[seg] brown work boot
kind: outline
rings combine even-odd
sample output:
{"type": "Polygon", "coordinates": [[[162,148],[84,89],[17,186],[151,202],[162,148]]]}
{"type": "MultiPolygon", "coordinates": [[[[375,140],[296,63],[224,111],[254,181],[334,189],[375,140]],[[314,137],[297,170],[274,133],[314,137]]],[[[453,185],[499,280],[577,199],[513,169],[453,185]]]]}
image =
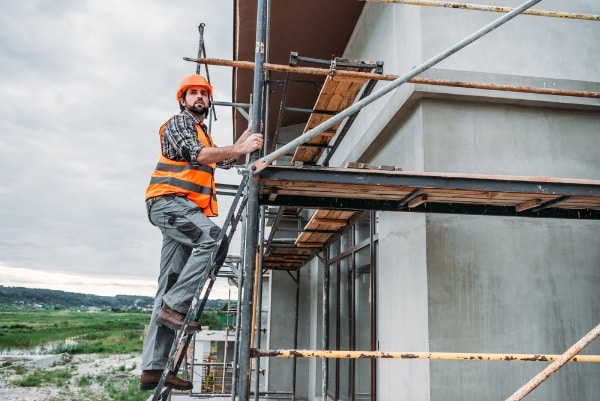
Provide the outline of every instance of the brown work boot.
{"type": "MultiPolygon", "coordinates": [[[[185,319],[185,314],[179,312],[172,309],[167,305],[163,304],[162,308],[157,318],[157,324],[165,326],[170,328],[174,330],[180,330],[182,326],[185,319]]],[[[196,322],[190,320],[186,332],[199,331],[201,330],[201,326],[196,322]]]]}
{"type": "MultiPolygon", "coordinates": [[[[140,389],[144,391],[148,390],[152,390],[156,388],[159,382],[163,372],[163,370],[143,370],[140,380],[140,389]]],[[[194,387],[190,381],[183,380],[177,377],[173,372],[168,372],[164,385],[163,386],[179,390],[190,390],[194,387]]]]}

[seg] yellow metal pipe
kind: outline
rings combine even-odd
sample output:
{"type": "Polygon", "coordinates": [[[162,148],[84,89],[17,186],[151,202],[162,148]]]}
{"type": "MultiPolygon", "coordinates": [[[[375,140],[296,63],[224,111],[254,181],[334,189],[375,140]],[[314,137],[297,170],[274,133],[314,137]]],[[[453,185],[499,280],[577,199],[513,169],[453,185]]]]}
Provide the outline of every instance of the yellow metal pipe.
{"type": "MultiPolygon", "coordinates": [[[[258,302],[257,304],[258,296],[258,282],[260,278],[261,272],[261,268],[255,268],[255,275],[253,279],[254,284],[253,287],[253,302],[251,330],[251,338],[250,342],[251,346],[254,345],[255,339],[255,335],[257,327],[257,315],[258,313],[257,308],[258,302]]],[[[255,259],[255,266],[259,266],[258,261],[259,256],[257,252],[255,259]]]]}
{"type": "MultiPolygon", "coordinates": [[[[348,359],[374,358],[381,359],[418,359],[441,360],[462,360],[485,361],[509,361],[532,362],[552,362],[559,359],[562,355],[520,354],[474,353],[425,352],[395,352],[373,351],[317,350],[306,350],[284,349],[273,350],[251,349],[250,354],[252,358],[265,357],[274,357],[291,358],[296,357],[319,358],[348,359]]],[[[600,362],[600,355],[578,355],[573,357],[568,361],[573,362],[592,362],[596,363],[600,362]]]]}
{"type": "MultiPolygon", "coordinates": [[[[369,2],[392,3],[410,5],[429,6],[482,11],[506,13],[512,11],[514,8],[462,3],[428,0],[363,0],[361,1],[369,2]]],[[[575,19],[594,21],[600,21],[600,15],[595,15],[576,13],[531,9],[527,9],[521,13],[527,15],[573,19],[575,19]]]]}

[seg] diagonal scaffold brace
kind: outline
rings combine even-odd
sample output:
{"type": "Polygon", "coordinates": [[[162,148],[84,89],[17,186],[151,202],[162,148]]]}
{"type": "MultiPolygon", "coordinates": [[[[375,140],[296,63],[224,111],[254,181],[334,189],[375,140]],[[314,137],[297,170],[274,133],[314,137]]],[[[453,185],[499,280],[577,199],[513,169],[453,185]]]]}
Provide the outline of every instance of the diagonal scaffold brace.
{"type": "Polygon", "coordinates": [[[183,362],[189,345],[193,338],[193,332],[186,332],[191,321],[198,322],[201,316],[220,269],[220,266],[214,264],[219,249],[225,237],[230,244],[248,200],[247,196],[242,196],[245,190],[249,175],[245,172],[243,178],[239,185],[231,206],[215,245],[211,253],[211,257],[206,264],[201,270],[203,277],[200,281],[193,298],[192,302],[184,320],[182,327],[178,332],[177,336],[172,345],[168,360],[154,394],[147,401],[165,401],[170,399],[171,389],[165,386],[166,377],[170,371],[176,375],[183,362]]]}

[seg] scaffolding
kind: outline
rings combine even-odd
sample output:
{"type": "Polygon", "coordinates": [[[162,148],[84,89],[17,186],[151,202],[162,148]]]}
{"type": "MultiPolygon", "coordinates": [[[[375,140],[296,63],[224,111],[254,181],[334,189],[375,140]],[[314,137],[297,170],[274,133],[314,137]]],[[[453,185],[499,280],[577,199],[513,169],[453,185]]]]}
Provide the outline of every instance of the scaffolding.
{"type": "MultiPolygon", "coordinates": [[[[561,355],[418,352],[401,352],[310,350],[296,349],[297,340],[294,336],[294,349],[278,350],[260,349],[261,274],[270,270],[286,270],[296,283],[295,336],[298,332],[299,270],[337,239],[369,210],[405,212],[593,220],[600,220],[600,180],[472,174],[409,172],[393,166],[376,166],[349,162],[345,167],[329,167],[330,158],[357,116],[363,108],[404,84],[428,85],[598,99],[600,92],[535,87],[494,83],[458,81],[419,77],[425,71],[520,14],[599,21],[600,16],[530,9],[541,0],[530,0],[515,9],[433,1],[371,0],[366,1],[458,8],[505,13],[486,26],[401,76],[383,75],[383,63],[336,58],[325,60],[310,58],[291,53],[289,65],[272,64],[266,61],[268,51],[267,24],[268,0],[258,0],[257,10],[255,62],[208,59],[199,52],[198,58],[184,58],[199,65],[212,65],[254,70],[252,104],[213,102],[213,104],[235,107],[244,117],[252,121],[253,133],[260,130],[260,121],[264,121],[269,97],[269,71],[286,73],[285,81],[279,83],[284,90],[272,142],[267,141],[266,155],[253,154],[247,159],[246,208],[246,223],[243,243],[242,270],[238,278],[240,291],[235,355],[230,398],[245,401],[253,394],[256,400],[259,394],[260,357],[321,358],[323,372],[322,397],[326,400],[327,358],[368,359],[419,359],[530,362],[553,362],[507,399],[519,401],[567,362],[600,362],[599,355],[578,355],[581,350],[600,336],[600,324],[561,355]],[[325,81],[314,107],[309,110],[286,106],[286,98],[295,74],[325,76],[325,81]],[[275,149],[283,114],[288,112],[307,113],[309,117],[303,134],[275,149]],[[283,227],[286,220],[299,222],[297,230],[283,227]],[[300,66],[299,62],[326,65],[330,68],[300,66]],[[289,157],[289,165],[272,165],[283,157],[289,157]],[[392,82],[374,92],[375,83],[385,81],[392,82]],[[266,219],[271,221],[271,233],[265,238],[266,219]],[[291,231],[293,238],[279,238],[274,235],[291,231]],[[255,374],[255,388],[251,389],[251,371],[255,374]],[[309,217],[302,213],[304,209],[314,210],[309,217]]],[[[294,400],[296,368],[294,363],[294,382],[289,396],[294,400]]],[[[323,305],[323,326],[328,318],[324,300],[323,305]]],[[[328,345],[324,328],[323,349],[328,345]]]]}

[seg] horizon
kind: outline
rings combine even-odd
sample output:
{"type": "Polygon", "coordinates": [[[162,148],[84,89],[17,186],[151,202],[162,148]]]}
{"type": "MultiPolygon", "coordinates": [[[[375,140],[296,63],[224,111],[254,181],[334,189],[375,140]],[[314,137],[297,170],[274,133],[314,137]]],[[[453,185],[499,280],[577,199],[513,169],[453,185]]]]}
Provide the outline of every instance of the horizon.
{"type": "MultiPolygon", "coordinates": [[[[143,295],[137,294],[127,294],[105,295],[101,295],[97,294],[87,293],[72,291],[68,291],[57,289],[44,288],[40,288],[21,286],[12,286],[0,284],[0,288],[22,289],[37,290],[54,291],[72,294],[88,296],[94,296],[111,298],[116,297],[122,296],[131,297],[142,297],[155,298],[152,296],[143,295]]],[[[210,300],[227,301],[229,300],[226,298],[215,298],[209,297],[210,300]]]]}
{"type": "Polygon", "coordinates": [[[126,294],[106,295],[102,295],[90,293],[81,292],[73,291],[68,291],[60,289],[48,288],[44,288],[24,286],[15,286],[0,284],[0,288],[21,289],[35,290],[50,291],[54,291],[73,294],[89,296],[108,297],[128,296],[129,297],[146,297],[153,298],[152,296],[136,294],[126,294]]]}
{"type": "MultiPolygon", "coordinates": [[[[0,285],[6,287],[61,291],[81,294],[113,297],[119,295],[123,295],[155,297],[157,284],[154,277],[144,280],[134,277],[130,277],[77,275],[73,273],[37,270],[25,268],[17,268],[4,265],[0,261],[0,285]],[[131,291],[126,290],[131,287],[131,291]]],[[[222,299],[237,298],[237,288],[228,286],[223,280],[217,279],[208,299],[222,299]]]]}

